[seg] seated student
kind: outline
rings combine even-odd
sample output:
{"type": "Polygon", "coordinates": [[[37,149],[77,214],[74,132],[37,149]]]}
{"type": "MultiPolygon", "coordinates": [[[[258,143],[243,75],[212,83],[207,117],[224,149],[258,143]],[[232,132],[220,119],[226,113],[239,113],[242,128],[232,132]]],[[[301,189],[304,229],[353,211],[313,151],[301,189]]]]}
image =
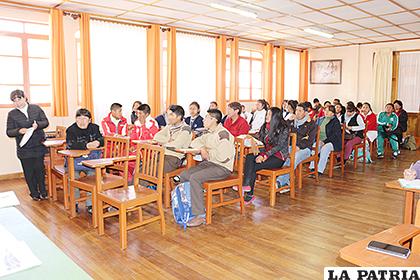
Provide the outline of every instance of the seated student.
{"type": "MultiPolygon", "coordinates": [[[[143,104],[138,107],[137,114],[137,119],[135,122],[134,126],[130,132],[130,141],[131,139],[130,148],[130,155],[135,155],[137,146],[136,144],[131,141],[136,140],[152,140],[155,135],[159,130],[158,124],[155,119],[153,119],[150,115],[151,110],[149,104],[143,104]]],[[[135,160],[129,161],[128,166],[128,178],[130,182],[133,177],[135,169],[135,160]]]]}
{"type": "Polygon", "coordinates": [[[284,119],[290,123],[292,123],[296,118],[296,108],[298,104],[298,101],[294,100],[289,100],[287,105],[287,109],[288,113],[284,119]]]}
{"type": "Polygon", "coordinates": [[[317,120],[325,116],[323,107],[320,102],[318,98],[315,98],[313,101],[314,104],[313,109],[315,111],[315,115],[317,120]]]}
{"type": "MultiPolygon", "coordinates": [[[[342,135],[341,129],[341,125],[339,121],[335,115],[335,106],[331,105],[325,107],[325,116],[320,124],[320,151],[318,165],[318,174],[322,175],[326,167],[329,156],[332,151],[341,151],[342,147],[341,135],[342,135]]],[[[315,170],[314,169],[314,162],[311,162],[310,167],[311,171],[315,170]]]]}
{"type": "Polygon", "coordinates": [[[156,142],[165,147],[164,170],[164,174],[165,174],[174,170],[181,167],[184,154],[178,153],[173,149],[188,148],[191,142],[191,135],[192,137],[191,129],[183,120],[185,114],[184,110],[181,106],[177,105],[171,105],[169,108],[167,113],[168,125],[161,129],[153,138],[156,142]]]}
{"type": "Polygon", "coordinates": [[[251,119],[250,123],[251,127],[250,132],[253,133],[257,133],[264,124],[265,123],[266,115],[268,108],[268,103],[263,99],[258,99],[256,105],[256,109],[251,119]]]}
{"type": "Polygon", "coordinates": [[[117,135],[126,136],[128,132],[128,126],[127,121],[122,115],[122,105],[118,103],[113,103],[110,108],[111,112],[108,115],[108,116],[103,119],[101,123],[102,131],[104,136],[113,136],[117,135]]]}
{"type": "Polygon", "coordinates": [[[349,102],[346,111],[345,119],[346,127],[344,158],[345,162],[350,157],[354,145],[361,143],[364,136],[365,124],[356,107],[353,102],[349,102]]]}
{"type": "Polygon", "coordinates": [[[143,103],[139,101],[135,101],[132,106],[132,112],[130,117],[131,119],[131,124],[134,124],[137,119],[137,111],[138,107],[143,103]]]}
{"type": "Polygon", "coordinates": [[[331,105],[331,102],[327,100],[328,101],[325,101],[323,106],[324,108],[324,109],[331,105]]]}
{"type": "Polygon", "coordinates": [[[264,143],[264,150],[257,155],[249,154],[246,157],[244,168],[243,191],[246,192],[244,199],[247,204],[251,203],[255,199],[254,194],[254,189],[256,178],[256,172],[263,169],[274,169],[281,168],[289,155],[289,126],[282,116],[282,111],[277,107],[273,107],[268,110],[265,123],[262,127],[259,134],[259,140],[264,143]]]}
{"type": "MultiPolygon", "coordinates": [[[[297,135],[294,169],[304,160],[308,158],[311,154],[311,149],[316,140],[317,127],[314,121],[310,118],[309,113],[309,105],[305,102],[299,104],[296,109],[296,118],[291,126],[291,132],[297,135]]],[[[277,178],[277,182],[279,186],[284,186],[290,184],[290,178],[289,174],[282,175],[277,178]]],[[[284,165],[286,166],[290,166],[290,158],[288,158],[284,165]]]]}
{"type": "Polygon", "coordinates": [[[403,133],[407,131],[408,114],[407,113],[403,108],[403,103],[399,100],[395,100],[393,104],[394,106],[394,111],[395,113],[398,117],[398,126],[395,132],[398,138],[398,142],[400,146],[401,145],[403,141],[403,133]]]}
{"type": "Polygon", "coordinates": [[[380,113],[377,120],[378,126],[377,149],[377,158],[380,159],[384,158],[384,139],[388,137],[390,144],[393,151],[393,156],[392,154],[393,159],[396,159],[398,155],[398,138],[395,132],[398,127],[398,121],[399,123],[398,116],[393,112],[394,108],[393,103],[388,103],[385,107],[385,111],[380,113]]]}
{"type": "Polygon", "coordinates": [[[245,105],[241,105],[242,113],[241,111],[241,115],[249,124],[250,118],[251,120],[252,115],[251,113],[246,111],[246,109],[245,105]]]}
{"type": "MultiPolygon", "coordinates": [[[[340,99],[336,98],[333,100],[333,105],[336,105],[341,104],[340,99]]],[[[337,107],[336,108],[337,110],[337,107]]]]}
{"type": "Polygon", "coordinates": [[[188,222],[187,226],[191,227],[203,225],[206,221],[205,216],[205,210],[203,198],[204,197],[202,185],[205,181],[220,180],[227,178],[233,170],[235,153],[234,138],[221,124],[222,114],[218,109],[213,110],[208,110],[206,117],[204,119],[204,127],[209,131],[191,142],[191,147],[196,148],[201,150],[201,156],[203,161],[197,165],[181,173],[180,178],[181,182],[189,181],[191,185],[191,194],[192,214],[195,216],[188,222]]]}
{"type": "Polygon", "coordinates": [[[159,128],[162,128],[166,126],[168,122],[168,116],[167,112],[163,112],[165,113],[159,115],[154,119],[157,121],[159,128]]]}
{"type": "Polygon", "coordinates": [[[311,102],[307,101],[302,103],[304,104],[305,108],[306,107],[308,111],[309,117],[312,120],[316,120],[317,118],[316,112],[317,113],[314,109],[311,102]]]}
{"type": "Polygon", "coordinates": [[[366,135],[370,142],[372,142],[376,139],[378,134],[377,127],[377,117],[373,112],[369,103],[366,102],[362,104],[361,115],[365,123],[366,127],[366,135]]]}
{"type": "Polygon", "coordinates": [[[193,131],[199,129],[199,128],[203,128],[204,124],[203,123],[203,119],[200,114],[200,105],[195,101],[191,103],[189,107],[190,116],[185,119],[186,124],[188,124],[191,128],[193,131]]]}
{"type": "Polygon", "coordinates": [[[289,101],[287,100],[283,100],[281,109],[282,111],[283,118],[286,119],[286,118],[289,113],[288,109],[288,105],[290,100],[289,101]]]}
{"type": "Polygon", "coordinates": [[[212,101],[211,103],[210,101],[209,110],[219,109],[218,108],[218,103],[216,101],[212,101]]]}
{"type": "MultiPolygon", "coordinates": [[[[98,125],[91,123],[91,114],[89,110],[83,108],[76,111],[76,121],[71,126],[67,128],[66,133],[66,137],[67,149],[72,150],[80,150],[95,149],[104,146],[104,140],[98,125]]],[[[84,166],[75,159],[75,178],[79,178],[81,171],[87,175],[93,175],[95,171],[94,169],[91,169],[84,166]]],[[[96,159],[100,157],[101,152],[96,150],[91,152],[89,156],[85,159],[96,159]]],[[[92,211],[92,203],[90,198],[86,202],[86,206],[90,214],[92,211]]],[[[79,189],[75,189],[75,196],[76,198],[80,197],[80,193],[79,189]]]]}
{"type": "Polygon", "coordinates": [[[335,106],[336,116],[337,118],[340,122],[342,125],[345,121],[345,107],[341,104],[336,104],[335,106]]]}
{"type": "Polygon", "coordinates": [[[240,103],[238,102],[232,102],[228,104],[227,111],[227,116],[226,120],[223,125],[234,137],[236,137],[240,135],[248,134],[250,128],[248,122],[242,117],[241,116],[241,110],[242,108],[240,103]]]}
{"type": "Polygon", "coordinates": [[[356,107],[359,112],[360,113],[362,109],[363,105],[363,103],[362,102],[358,102],[356,106],[356,107]]]}

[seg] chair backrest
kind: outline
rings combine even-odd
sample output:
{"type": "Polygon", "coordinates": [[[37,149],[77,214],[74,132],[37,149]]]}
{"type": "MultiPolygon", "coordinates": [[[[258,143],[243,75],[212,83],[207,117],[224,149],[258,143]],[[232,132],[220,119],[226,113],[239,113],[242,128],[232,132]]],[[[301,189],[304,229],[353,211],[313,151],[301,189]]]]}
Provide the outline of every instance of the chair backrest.
{"type": "Polygon", "coordinates": [[[66,139],[66,127],[64,126],[56,126],[56,133],[55,138],[60,139],[66,139]]]}
{"type": "Polygon", "coordinates": [[[290,159],[290,164],[289,166],[293,169],[295,165],[295,161],[296,149],[297,136],[296,133],[290,133],[291,143],[291,151],[289,155],[290,159]]]}
{"type": "Polygon", "coordinates": [[[238,138],[236,137],[234,141],[235,147],[235,152],[234,165],[233,169],[238,175],[241,179],[243,176],[244,162],[245,152],[244,139],[238,138]]]}
{"type": "Polygon", "coordinates": [[[104,158],[123,157],[128,156],[129,154],[129,149],[130,139],[131,138],[127,137],[126,137],[104,136],[104,148],[105,146],[104,158]]]}
{"type": "Polygon", "coordinates": [[[319,151],[320,137],[320,126],[317,126],[317,132],[316,136],[315,147],[314,147],[311,149],[315,152],[314,155],[317,156],[319,155],[319,151]]]}
{"type": "Polygon", "coordinates": [[[344,122],[341,126],[342,136],[342,140],[341,138],[342,144],[341,154],[344,155],[345,139],[346,124],[344,122]]]}
{"type": "Polygon", "coordinates": [[[144,180],[156,185],[158,191],[161,195],[164,173],[163,175],[164,159],[164,154],[165,150],[164,147],[158,145],[144,144],[138,144],[137,149],[136,158],[136,162],[134,178],[134,184],[137,188],[139,185],[139,181],[144,180]]]}

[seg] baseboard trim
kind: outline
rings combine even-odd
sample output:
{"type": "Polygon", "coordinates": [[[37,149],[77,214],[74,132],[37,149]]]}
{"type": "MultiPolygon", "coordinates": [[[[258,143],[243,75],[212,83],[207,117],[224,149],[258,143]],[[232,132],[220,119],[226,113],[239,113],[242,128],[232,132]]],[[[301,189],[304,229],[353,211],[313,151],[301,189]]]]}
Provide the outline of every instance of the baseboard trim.
{"type": "Polygon", "coordinates": [[[24,177],[23,172],[19,172],[17,173],[13,173],[0,175],[0,181],[2,180],[19,179],[24,177]]]}

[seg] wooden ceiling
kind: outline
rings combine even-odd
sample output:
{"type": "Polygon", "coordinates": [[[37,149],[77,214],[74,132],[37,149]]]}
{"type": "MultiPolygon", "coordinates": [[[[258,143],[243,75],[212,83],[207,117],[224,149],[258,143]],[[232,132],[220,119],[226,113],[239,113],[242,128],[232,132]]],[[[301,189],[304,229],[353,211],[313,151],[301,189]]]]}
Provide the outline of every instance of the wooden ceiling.
{"type": "Polygon", "coordinates": [[[223,34],[265,42],[271,42],[297,48],[314,48],[409,39],[420,38],[420,0],[98,0],[12,0],[18,2],[50,7],[55,6],[65,10],[87,12],[117,18],[161,24],[201,31],[223,34]],[[209,3],[215,3],[255,13],[259,16],[255,19],[210,7],[209,3]],[[333,34],[335,38],[329,39],[307,33],[303,30],[309,27],[324,30],[333,34]]]}

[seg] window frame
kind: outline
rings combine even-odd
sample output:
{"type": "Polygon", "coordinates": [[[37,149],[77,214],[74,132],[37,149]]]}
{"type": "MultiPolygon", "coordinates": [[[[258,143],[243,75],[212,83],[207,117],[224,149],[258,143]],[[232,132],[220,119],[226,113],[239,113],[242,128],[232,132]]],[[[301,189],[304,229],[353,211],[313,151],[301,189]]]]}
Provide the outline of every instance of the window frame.
{"type": "MultiPolygon", "coordinates": [[[[22,48],[22,52],[21,56],[13,55],[0,55],[0,57],[6,57],[21,58],[22,60],[23,81],[23,89],[28,100],[30,102],[31,97],[30,86],[52,86],[52,83],[48,84],[30,84],[29,61],[30,58],[38,58],[47,59],[43,57],[29,57],[28,40],[32,39],[45,40],[50,40],[48,35],[35,34],[14,32],[8,31],[0,31],[0,36],[3,36],[19,38],[21,40],[22,48]]],[[[0,19],[5,20],[23,23],[33,23],[35,22],[26,21],[11,19],[0,18],[0,19]]],[[[0,108],[14,108],[14,104],[8,104],[0,103],[0,108]]],[[[51,102],[46,103],[32,103],[44,107],[51,107],[51,102]]],[[[18,84],[0,84],[0,85],[5,86],[15,86],[17,87],[22,85],[18,84]]],[[[42,23],[36,22],[36,24],[46,24],[42,23]]],[[[51,57],[47,58],[51,60],[51,57]]]]}
{"type": "MultiPolygon", "coordinates": [[[[255,100],[253,97],[253,87],[252,76],[253,72],[252,69],[253,61],[257,61],[261,62],[261,70],[263,70],[263,58],[257,58],[252,56],[253,51],[254,52],[258,52],[262,54],[263,56],[263,52],[258,50],[243,48],[239,48],[239,50],[249,51],[250,52],[250,56],[238,56],[239,62],[238,62],[239,64],[241,59],[244,59],[249,61],[249,77],[250,81],[249,85],[250,93],[249,95],[250,99],[240,99],[238,95],[238,102],[253,102],[261,98],[263,97],[261,96],[255,100]]],[[[263,71],[261,71],[261,86],[263,83],[263,71]]],[[[227,56],[226,54],[226,59],[230,59],[230,54],[228,54],[227,56]]],[[[226,85],[226,90],[230,90],[230,86],[226,85]]],[[[238,90],[240,90],[239,84],[238,86],[238,90]]],[[[261,88],[261,94],[262,92],[262,86],[261,88]]],[[[240,84],[239,80],[239,76],[238,81],[240,84]]],[[[230,71],[230,69],[226,71],[230,71]]]]}

